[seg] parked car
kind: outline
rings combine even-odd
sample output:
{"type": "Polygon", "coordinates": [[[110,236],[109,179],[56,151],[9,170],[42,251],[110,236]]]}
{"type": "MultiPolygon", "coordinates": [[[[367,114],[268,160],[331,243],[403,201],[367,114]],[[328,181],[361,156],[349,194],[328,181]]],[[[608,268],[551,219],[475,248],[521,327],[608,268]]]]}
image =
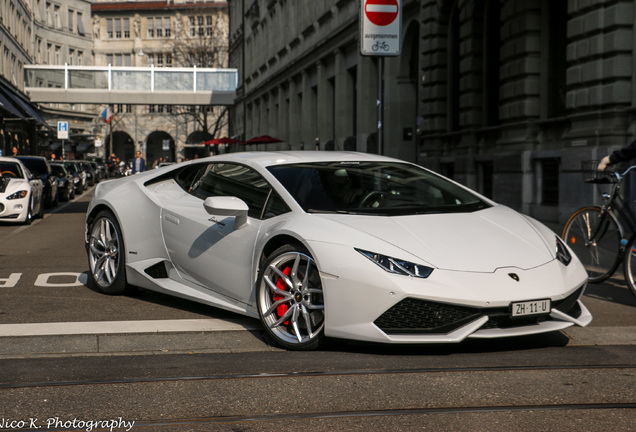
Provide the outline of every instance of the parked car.
{"type": "Polygon", "coordinates": [[[50,165],[46,158],[39,156],[16,156],[29,170],[33,175],[35,177],[41,179],[44,186],[44,197],[43,199],[45,207],[49,208],[58,205],[57,190],[57,177],[52,173],[50,165]]]}
{"type": "Polygon", "coordinates": [[[53,173],[58,177],[58,199],[61,199],[63,201],[69,201],[75,197],[75,183],[73,174],[68,171],[64,166],[63,162],[52,162],[50,163],[53,173]]]}
{"type": "Polygon", "coordinates": [[[129,284],[190,299],[261,319],[265,330],[277,344],[288,349],[314,349],[326,336],[395,344],[457,342],[470,338],[500,338],[558,331],[568,327],[588,325],[593,318],[581,301],[588,275],[578,259],[553,231],[531,218],[518,213],[433,172],[411,163],[377,155],[343,152],[260,152],[228,154],[195,160],[97,185],[86,213],[86,245],[91,285],[105,293],[122,293],[129,284]]]}
{"type": "Polygon", "coordinates": [[[72,161],[65,161],[61,162],[68,172],[72,174],[74,178],[73,182],[74,186],[74,194],[82,194],[85,189],[86,179],[85,173],[76,162],[72,161]]]}
{"type": "Polygon", "coordinates": [[[96,180],[96,174],[92,164],[90,162],[86,161],[77,161],[77,162],[82,168],[86,174],[86,183],[87,187],[89,186],[93,186],[97,183],[96,180]]]}
{"type": "Polygon", "coordinates": [[[103,167],[99,165],[96,161],[88,161],[91,165],[95,174],[95,183],[98,183],[104,179],[104,172],[103,167]]]}
{"type": "Polygon", "coordinates": [[[34,217],[43,217],[44,207],[42,200],[43,196],[43,184],[41,179],[34,177],[21,161],[12,157],[0,157],[0,221],[5,222],[17,222],[30,224],[34,217]]]}

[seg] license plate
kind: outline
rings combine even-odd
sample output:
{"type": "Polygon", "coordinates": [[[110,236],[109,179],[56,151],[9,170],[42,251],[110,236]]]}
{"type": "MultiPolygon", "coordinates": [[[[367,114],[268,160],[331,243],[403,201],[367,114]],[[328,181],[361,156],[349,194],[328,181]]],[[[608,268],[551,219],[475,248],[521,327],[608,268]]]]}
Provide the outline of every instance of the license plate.
{"type": "Polygon", "coordinates": [[[546,314],[550,313],[551,309],[551,303],[550,299],[544,299],[542,300],[537,300],[521,302],[515,302],[511,304],[511,316],[516,317],[538,315],[546,314]]]}

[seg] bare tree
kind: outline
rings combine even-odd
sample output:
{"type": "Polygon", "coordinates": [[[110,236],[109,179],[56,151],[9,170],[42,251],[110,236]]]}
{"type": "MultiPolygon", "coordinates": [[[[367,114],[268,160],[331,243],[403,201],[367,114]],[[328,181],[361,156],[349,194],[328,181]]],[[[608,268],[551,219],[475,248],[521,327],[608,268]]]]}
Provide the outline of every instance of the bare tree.
{"type": "MultiPolygon", "coordinates": [[[[178,67],[226,68],[228,62],[229,24],[227,9],[211,8],[206,10],[202,10],[197,16],[183,17],[177,13],[177,23],[171,49],[173,54],[173,64],[178,67]]],[[[176,106],[172,108],[172,113],[179,118],[190,120],[197,124],[200,131],[209,132],[214,138],[227,131],[228,121],[228,110],[226,106],[203,106],[199,107],[187,106],[176,106]]]]}

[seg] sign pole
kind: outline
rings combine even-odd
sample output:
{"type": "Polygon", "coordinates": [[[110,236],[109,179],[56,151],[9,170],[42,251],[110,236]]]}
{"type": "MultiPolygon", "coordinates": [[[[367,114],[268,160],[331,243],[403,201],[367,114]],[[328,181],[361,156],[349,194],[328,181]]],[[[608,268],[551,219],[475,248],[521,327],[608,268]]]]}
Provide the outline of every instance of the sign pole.
{"type": "Polygon", "coordinates": [[[383,122],[384,105],[383,82],[383,75],[384,57],[380,56],[378,59],[378,132],[378,155],[384,155],[383,122]]]}
{"type": "Polygon", "coordinates": [[[399,56],[401,52],[402,14],[402,0],[359,0],[360,32],[360,53],[364,56],[378,56],[378,97],[377,101],[378,117],[377,133],[378,151],[380,155],[384,155],[384,56],[399,56]]]}

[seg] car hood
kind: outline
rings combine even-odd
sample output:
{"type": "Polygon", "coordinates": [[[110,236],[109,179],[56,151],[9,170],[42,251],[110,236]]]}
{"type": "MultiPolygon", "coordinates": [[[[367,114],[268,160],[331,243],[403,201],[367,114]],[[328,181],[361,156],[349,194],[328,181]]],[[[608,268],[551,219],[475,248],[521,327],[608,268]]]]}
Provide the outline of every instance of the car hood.
{"type": "Polygon", "coordinates": [[[0,178],[0,196],[7,196],[12,194],[20,190],[28,189],[30,187],[27,181],[23,179],[21,179],[2,177],[4,178],[0,178]]]}
{"type": "MultiPolygon", "coordinates": [[[[524,216],[504,206],[498,205],[490,208],[472,213],[438,214],[389,217],[376,217],[349,215],[320,215],[324,217],[345,224],[349,227],[384,241],[409,253],[437,268],[454,271],[493,272],[499,268],[513,267],[521,269],[530,269],[544,264],[554,259],[550,248],[555,239],[547,239],[539,233],[524,216]]],[[[406,259],[408,258],[397,256],[393,258],[406,259]]],[[[381,249],[372,252],[383,253],[381,249]]]]}

